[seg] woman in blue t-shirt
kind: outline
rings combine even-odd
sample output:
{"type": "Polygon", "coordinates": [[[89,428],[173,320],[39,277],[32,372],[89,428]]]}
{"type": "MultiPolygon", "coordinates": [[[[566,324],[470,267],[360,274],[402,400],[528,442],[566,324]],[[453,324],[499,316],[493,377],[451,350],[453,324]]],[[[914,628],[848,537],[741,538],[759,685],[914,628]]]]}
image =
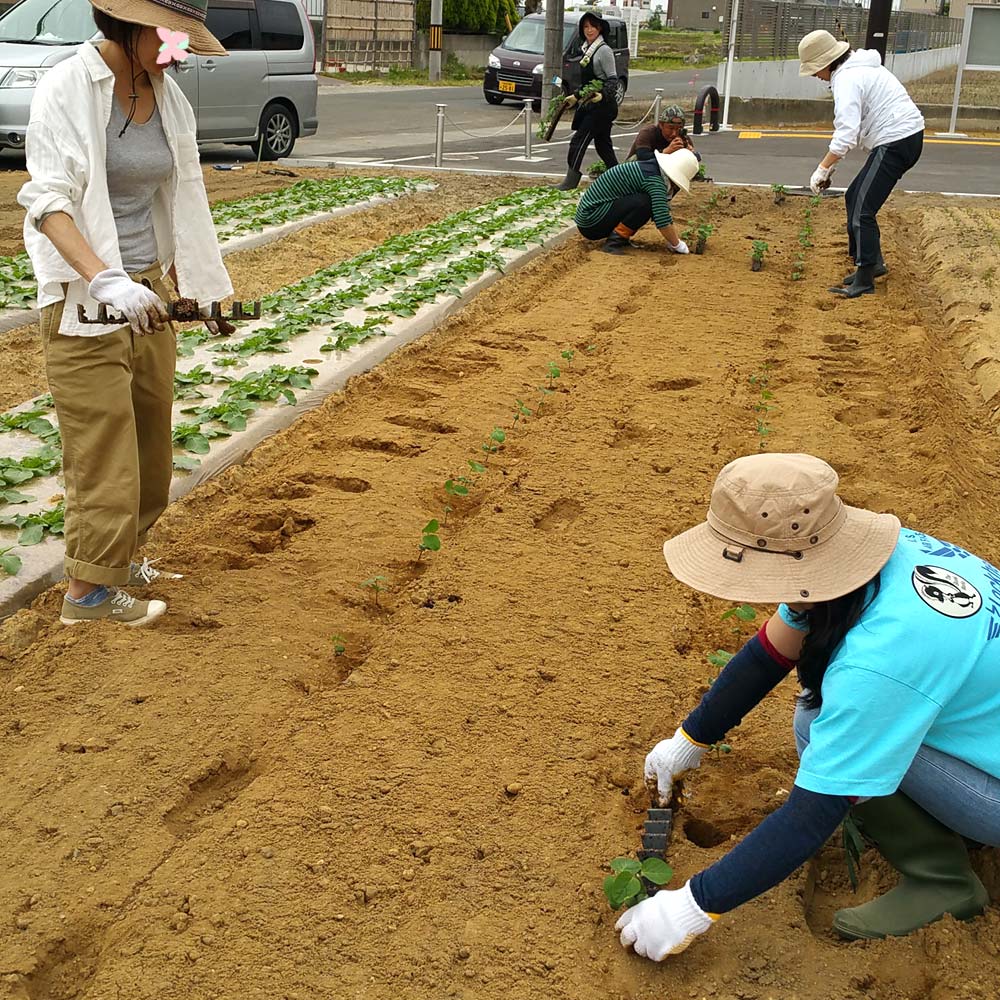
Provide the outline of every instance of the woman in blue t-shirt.
{"type": "Polygon", "coordinates": [[[697,590],[728,600],[780,604],[778,611],[734,657],[672,738],[658,743],[646,758],[645,778],[658,799],[669,797],[673,781],[690,768],[796,666],[803,690],[793,722],[801,763],[789,799],[723,858],[676,891],[662,891],[626,911],[618,921],[622,944],[655,961],[682,950],[720,916],[781,882],[824,844],[850,810],[867,838],[902,876],[897,886],[877,900],[836,913],[833,928],[848,939],[905,935],[947,914],[963,920],[980,915],[990,900],[970,865],[964,839],[1000,847],[1000,570],[958,547],[901,527],[896,516],[847,507],[836,494],[838,476],[828,464],[809,455],[751,455],[728,464],[716,479],[706,522],[664,543],[664,554],[672,574],[697,590]]]}

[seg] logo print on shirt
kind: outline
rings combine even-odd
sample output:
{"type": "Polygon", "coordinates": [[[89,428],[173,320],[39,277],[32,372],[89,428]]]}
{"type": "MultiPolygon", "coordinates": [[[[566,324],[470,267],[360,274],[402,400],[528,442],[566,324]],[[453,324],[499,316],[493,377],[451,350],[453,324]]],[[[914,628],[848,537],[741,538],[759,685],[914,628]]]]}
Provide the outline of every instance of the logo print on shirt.
{"type": "Polygon", "coordinates": [[[913,569],[912,584],[917,594],[925,604],[933,610],[948,617],[958,619],[972,617],[979,611],[983,603],[981,594],[973,585],[959,575],[939,567],[927,565],[918,565],[913,569]]]}

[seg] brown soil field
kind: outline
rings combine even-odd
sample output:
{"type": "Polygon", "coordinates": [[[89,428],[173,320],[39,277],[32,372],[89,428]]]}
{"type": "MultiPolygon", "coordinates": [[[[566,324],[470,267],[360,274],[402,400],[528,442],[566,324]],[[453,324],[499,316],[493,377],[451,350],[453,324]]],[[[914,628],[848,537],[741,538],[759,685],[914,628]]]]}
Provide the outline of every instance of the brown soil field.
{"type": "MultiPolygon", "coordinates": [[[[960,105],[964,106],[993,108],[1000,105],[1000,72],[968,71],[963,74],[962,88],[960,94],[960,105]]],[[[953,101],[956,72],[955,67],[938,71],[906,84],[906,88],[914,101],[923,104],[951,105],[953,101]]]]}
{"type": "MultiPolygon", "coordinates": [[[[887,888],[893,877],[869,851],[858,896],[851,897],[841,851],[833,845],[777,888],[727,916],[683,954],[656,966],[621,950],[599,887],[607,860],[638,848],[644,753],[681,721],[712,677],[705,653],[737,642],[718,602],[692,593],[671,579],[661,556],[662,539],[702,519],[713,478],[725,461],[760,448],[818,453],[839,469],[847,502],[895,512],[905,521],[998,560],[996,485],[1000,443],[954,315],[965,286],[940,254],[982,252],[918,237],[920,215],[956,204],[942,199],[894,198],[882,219],[889,274],[874,297],[836,302],[825,289],[846,267],[841,204],[821,204],[803,281],[788,278],[805,200],[774,206],[766,193],[737,190],[709,214],[717,229],[704,256],[673,257],[646,231],[627,259],[610,259],[577,238],[495,284],[451,320],[261,446],[250,459],[170,508],[154,531],[149,553],[186,576],[161,588],[170,612],[149,630],[60,629],[54,589],[0,630],[3,864],[0,868],[0,995],[20,1000],[439,1000],[655,1000],[989,1000],[1000,993],[1000,908],[964,925],[948,918],[903,940],[845,944],[828,932],[832,909],[887,888]],[[468,499],[453,501],[441,551],[417,559],[422,524],[443,511],[445,479],[463,472],[495,425],[510,428],[516,398],[534,408],[550,360],[563,368],[541,411],[512,430],[468,499]],[[775,396],[770,435],[759,439],[750,377],[768,371],[775,396]],[[773,247],[761,274],[749,271],[749,239],[763,237],[773,247]],[[387,577],[378,605],[360,583],[378,574],[387,577]]],[[[769,696],[730,738],[734,750],[697,771],[669,853],[680,886],[776,807],[795,776],[791,684],[769,696]]],[[[1000,892],[997,851],[975,851],[975,863],[995,896],[1000,892]]],[[[998,224],[997,210],[976,206],[977,225],[998,224]]]]}
{"type": "MultiPolygon", "coordinates": [[[[249,302],[319,268],[362,252],[398,232],[420,228],[471,204],[484,202],[526,185],[531,179],[508,177],[472,177],[448,174],[435,178],[436,191],[419,192],[368,211],[356,213],[305,229],[273,244],[229,255],[225,261],[238,296],[249,302]]],[[[44,362],[36,322],[0,335],[4,353],[4,376],[0,383],[0,410],[18,403],[45,389],[44,362]]],[[[218,172],[205,167],[206,188],[212,202],[247,196],[293,183],[296,179],[255,174],[250,169],[240,172],[218,172]]],[[[20,171],[15,181],[10,175],[0,174],[0,197],[6,210],[0,213],[0,220],[20,215],[15,237],[11,223],[0,229],[0,254],[13,254],[23,251],[20,228],[24,213],[14,200],[27,175],[20,171]]],[[[295,171],[302,177],[344,176],[344,170],[307,169],[295,171]]]]}

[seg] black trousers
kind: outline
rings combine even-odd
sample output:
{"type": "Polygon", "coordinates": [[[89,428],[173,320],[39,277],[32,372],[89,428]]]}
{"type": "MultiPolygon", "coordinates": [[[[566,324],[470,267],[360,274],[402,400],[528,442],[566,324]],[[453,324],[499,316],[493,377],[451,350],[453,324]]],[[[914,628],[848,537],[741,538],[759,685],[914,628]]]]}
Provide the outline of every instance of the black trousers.
{"type": "Polygon", "coordinates": [[[873,149],[863,167],[847,189],[845,198],[850,255],[859,266],[875,265],[881,258],[880,230],[876,218],[878,212],[901,177],[916,164],[921,155],[924,135],[922,130],[908,137],[873,149]]]}
{"type": "Polygon", "coordinates": [[[636,192],[619,198],[614,201],[606,215],[600,222],[590,226],[579,227],[579,231],[585,239],[596,240],[608,237],[618,224],[623,224],[634,232],[651,219],[652,207],[649,195],[644,192],[636,192]]]}
{"type": "Polygon", "coordinates": [[[578,129],[574,131],[569,145],[568,156],[568,168],[582,173],[582,162],[588,146],[593,139],[596,151],[608,168],[618,164],[611,137],[611,131],[613,120],[604,115],[590,113],[585,116],[578,129]]]}

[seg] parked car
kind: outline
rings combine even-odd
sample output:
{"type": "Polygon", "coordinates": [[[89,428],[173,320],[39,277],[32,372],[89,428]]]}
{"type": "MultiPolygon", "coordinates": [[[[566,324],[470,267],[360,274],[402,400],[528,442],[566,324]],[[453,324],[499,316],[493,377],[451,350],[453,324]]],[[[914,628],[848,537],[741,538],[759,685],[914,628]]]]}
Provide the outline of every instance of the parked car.
{"type": "MultiPolygon", "coordinates": [[[[230,53],[227,57],[190,56],[178,65],[175,78],[189,100],[196,115],[199,141],[251,145],[255,154],[268,161],[290,155],[297,137],[313,135],[318,129],[317,107],[318,85],[315,69],[314,37],[304,9],[298,0],[209,0],[207,26],[230,53]]],[[[0,148],[23,148],[31,99],[39,79],[52,66],[72,55],[83,41],[101,38],[94,27],[89,0],[23,0],[0,17],[0,148]]]]}
{"type": "MultiPolygon", "coordinates": [[[[531,14],[520,21],[489,56],[483,84],[484,97],[489,104],[500,104],[507,98],[522,100],[532,98],[538,111],[541,103],[545,24],[545,14],[531,14]]],[[[564,89],[571,91],[578,89],[581,84],[580,60],[582,56],[578,24],[584,12],[567,12],[564,20],[562,77],[564,89]]],[[[607,40],[614,50],[619,77],[617,100],[620,105],[628,87],[629,50],[626,25],[622,20],[612,17],[604,17],[609,22],[611,37],[607,40]]]]}

